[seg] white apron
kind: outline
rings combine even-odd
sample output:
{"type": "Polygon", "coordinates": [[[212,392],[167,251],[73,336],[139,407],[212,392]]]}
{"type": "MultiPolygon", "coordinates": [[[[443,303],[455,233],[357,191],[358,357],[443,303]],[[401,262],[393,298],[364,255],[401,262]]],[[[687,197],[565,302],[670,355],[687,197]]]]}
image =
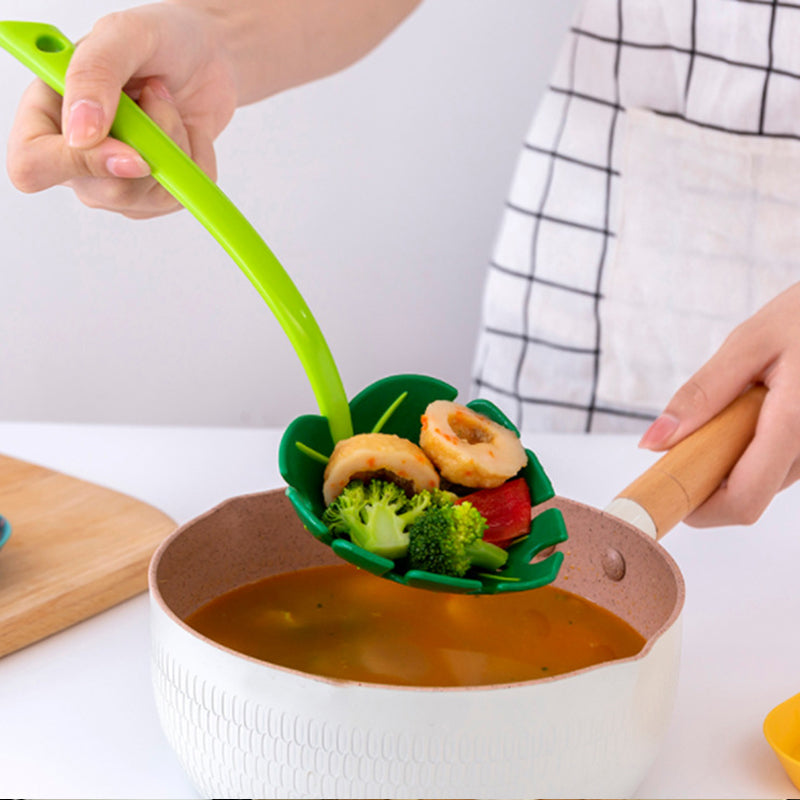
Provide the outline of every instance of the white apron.
{"type": "Polygon", "coordinates": [[[800,278],[800,5],[757,0],[586,0],[578,12],[520,155],[487,278],[482,323],[475,364],[473,393],[496,402],[521,428],[595,432],[643,430],[679,386],[713,354],[733,327],[800,278]]]}

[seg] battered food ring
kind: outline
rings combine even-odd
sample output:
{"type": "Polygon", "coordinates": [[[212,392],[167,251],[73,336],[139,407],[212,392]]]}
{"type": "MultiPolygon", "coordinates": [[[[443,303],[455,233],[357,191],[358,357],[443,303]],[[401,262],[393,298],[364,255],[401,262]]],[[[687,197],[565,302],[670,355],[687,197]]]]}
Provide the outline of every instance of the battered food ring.
{"type": "Polygon", "coordinates": [[[472,488],[495,488],[518,473],[527,462],[527,455],[517,435],[512,431],[463,405],[445,400],[437,400],[428,405],[422,419],[420,446],[445,479],[451,482],[472,488]]]}
{"type": "Polygon", "coordinates": [[[409,494],[439,488],[440,477],[433,465],[422,449],[412,442],[394,434],[376,433],[364,433],[338,441],[324,471],[323,498],[326,506],[333,502],[351,480],[369,481],[372,477],[392,481],[403,487],[409,494]]]}

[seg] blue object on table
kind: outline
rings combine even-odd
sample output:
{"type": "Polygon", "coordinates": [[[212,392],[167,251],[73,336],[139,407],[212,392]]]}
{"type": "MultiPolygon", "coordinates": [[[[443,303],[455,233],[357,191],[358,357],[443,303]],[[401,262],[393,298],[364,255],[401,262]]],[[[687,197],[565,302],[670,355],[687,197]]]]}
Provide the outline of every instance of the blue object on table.
{"type": "Polygon", "coordinates": [[[0,548],[4,545],[10,536],[11,532],[11,527],[7,520],[0,514],[0,548]]]}

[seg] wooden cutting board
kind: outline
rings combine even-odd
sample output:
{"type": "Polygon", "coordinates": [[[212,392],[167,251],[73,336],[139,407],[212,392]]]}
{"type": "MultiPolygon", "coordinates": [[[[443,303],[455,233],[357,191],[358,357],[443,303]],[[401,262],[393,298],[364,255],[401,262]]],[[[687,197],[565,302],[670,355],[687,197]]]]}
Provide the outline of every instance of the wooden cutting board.
{"type": "Polygon", "coordinates": [[[0,656],[14,651],[108,608],[145,590],[150,557],[161,540],[175,529],[175,523],[160,511],[134,498],[40,466],[0,455],[0,514],[8,520],[12,529],[11,537],[0,551],[0,656]]]}

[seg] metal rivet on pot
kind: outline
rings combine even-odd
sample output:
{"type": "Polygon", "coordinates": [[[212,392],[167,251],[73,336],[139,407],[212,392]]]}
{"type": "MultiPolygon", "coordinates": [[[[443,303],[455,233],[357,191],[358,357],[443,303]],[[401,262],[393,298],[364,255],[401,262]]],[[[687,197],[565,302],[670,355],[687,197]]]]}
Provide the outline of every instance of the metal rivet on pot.
{"type": "Polygon", "coordinates": [[[626,572],[626,566],[625,559],[619,551],[613,548],[609,547],[604,554],[601,562],[604,572],[611,580],[618,581],[624,577],[626,572]]]}

